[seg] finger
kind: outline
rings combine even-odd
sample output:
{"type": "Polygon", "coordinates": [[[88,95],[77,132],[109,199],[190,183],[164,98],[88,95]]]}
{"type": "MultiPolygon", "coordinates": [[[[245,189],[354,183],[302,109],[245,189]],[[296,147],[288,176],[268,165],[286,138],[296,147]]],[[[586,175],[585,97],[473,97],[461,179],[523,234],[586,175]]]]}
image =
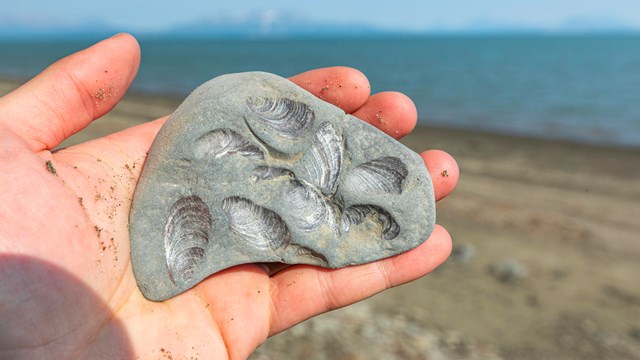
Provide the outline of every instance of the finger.
{"type": "Polygon", "coordinates": [[[457,162],[452,156],[445,152],[440,150],[429,150],[420,154],[423,159],[431,177],[433,183],[436,202],[449,195],[454,190],[459,178],[459,168],[457,162]]]}
{"type": "Polygon", "coordinates": [[[351,113],[362,106],[366,101],[370,94],[370,85],[368,80],[365,75],[356,69],[345,67],[331,67],[308,71],[290,78],[291,81],[325,101],[341,108],[347,113],[351,113]]]}
{"type": "Polygon", "coordinates": [[[92,121],[108,112],[122,97],[135,76],[139,65],[140,55],[139,46],[134,38],[127,34],[119,34],[84,50],[57,61],[36,77],[13,92],[0,99],[1,123],[26,141],[34,151],[53,149],[65,139],[84,128],[92,121]]]}
{"type": "Polygon", "coordinates": [[[402,93],[396,92],[382,92],[371,96],[362,107],[356,110],[353,115],[365,121],[381,130],[396,139],[401,138],[409,133],[415,128],[417,120],[417,111],[415,106],[411,99],[402,93]]]}
{"type": "Polygon", "coordinates": [[[304,320],[324,312],[348,305],[373,295],[381,291],[416,279],[432,271],[448,257],[451,251],[451,238],[444,228],[436,226],[429,240],[411,251],[386,259],[363,265],[348,267],[336,270],[330,270],[307,266],[295,266],[284,270],[272,277],[273,285],[272,294],[271,335],[284,330],[304,320]]]}

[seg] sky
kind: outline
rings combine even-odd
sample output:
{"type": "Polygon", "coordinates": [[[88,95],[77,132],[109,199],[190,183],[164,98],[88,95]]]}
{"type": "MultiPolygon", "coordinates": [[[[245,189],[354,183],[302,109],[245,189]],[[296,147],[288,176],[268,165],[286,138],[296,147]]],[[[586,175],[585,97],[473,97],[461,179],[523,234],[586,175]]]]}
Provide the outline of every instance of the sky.
{"type": "Polygon", "coordinates": [[[498,25],[510,27],[534,27],[552,30],[570,23],[597,27],[603,25],[620,24],[640,30],[640,0],[409,0],[369,1],[328,0],[316,1],[294,0],[180,0],[157,0],[153,1],[123,0],[92,1],[82,0],[0,0],[0,23],[25,23],[37,25],[93,23],[109,25],[123,31],[164,31],[181,24],[217,18],[240,18],[252,14],[261,14],[266,17],[287,14],[310,21],[328,23],[354,23],[372,26],[387,30],[420,31],[438,29],[473,29],[498,25]]]}

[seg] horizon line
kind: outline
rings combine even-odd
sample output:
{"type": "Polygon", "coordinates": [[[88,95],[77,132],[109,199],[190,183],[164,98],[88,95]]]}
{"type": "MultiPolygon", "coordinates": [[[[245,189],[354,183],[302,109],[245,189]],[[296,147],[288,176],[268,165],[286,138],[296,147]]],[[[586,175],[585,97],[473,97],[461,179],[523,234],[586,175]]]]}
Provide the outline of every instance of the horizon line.
{"type": "Polygon", "coordinates": [[[74,30],[54,32],[36,31],[26,33],[0,34],[0,40],[76,39],[108,36],[123,32],[132,34],[137,37],[144,38],[187,38],[248,40],[252,39],[261,40],[275,39],[320,38],[359,38],[392,37],[447,36],[455,37],[460,36],[480,37],[503,36],[586,36],[609,35],[640,35],[640,29],[632,28],[588,29],[506,29],[461,29],[457,30],[439,29],[434,29],[414,31],[410,30],[377,30],[355,31],[351,33],[343,31],[298,31],[276,32],[250,32],[236,31],[224,33],[209,31],[187,31],[183,32],[165,31],[133,31],[113,29],[109,29],[90,31],[79,31],[74,30]]]}

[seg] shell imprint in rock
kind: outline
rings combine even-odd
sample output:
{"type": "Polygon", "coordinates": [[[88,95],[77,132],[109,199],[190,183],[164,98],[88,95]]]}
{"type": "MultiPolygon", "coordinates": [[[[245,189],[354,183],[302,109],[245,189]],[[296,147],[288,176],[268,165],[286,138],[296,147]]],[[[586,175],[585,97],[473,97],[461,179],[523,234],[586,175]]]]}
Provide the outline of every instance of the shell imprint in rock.
{"type": "Polygon", "coordinates": [[[169,271],[169,276],[174,283],[178,280],[188,281],[193,274],[194,269],[202,259],[204,255],[206,245],[209,240],[209,235],[211,231],[211,217],[208,206],[198,197],[193,195],[181,198],[170,208],[164,231],[164,238],[166,261],[169,271]]]}
{"type": "Polygon", "coordinates": [[[263,159],[264,155],[258,146],[252,144],[247,140],[236,132],[228,129],[216,129],[216,130],[206,133],[195,142],[194,156],[198,159],[207,157],[216,158],[236,154],[250,158],[259,159],[263,159]]]}
{"type": "Polygon", "coordinates": [[[380,227],[380,233],[382,238],[386,240],[391,240],[398,236],[400,232],[400,229],[394,218],[387,212],[383,209],[374,205],[356,205],[350,207],[344,212],[342,220],[342,230],[346,232],[350,231],[352,225],[356,225],[364,223],[368,218],[380,227]]]}
{"type": "Polygon", "coordinates": [[[334,127],[331,123],[325,122],[320,127],[315,134],[311,147],[305,155],[305,168],[312,183],[319,187],[324,194],[335,193],[338,178],[342,169],[343,157],[343,150],[341,140],[334,127]]]}
{"type": "Polygon", "coordinates": [[[390,156],[372,160],[357,166],[350,172],[345,180],[345,186],[354,189],[359,189],[366,192],[381,192],[395,194],[402,194],[402,184],[408,173],[406,165],[398,158],[390,156]]]}
{"type": "Polygon", "coordinates": [[[202,85],[187,98],[160,130],[150,150],[135,192],[130,217],[131,258],[137,283],[146,298],[161,301],[180,294],[212,274],[239,264],[269,262],[292,264],[307,264],[335,268],[374,261],[410,250],[426,240],[435,225],[435,204],[431,180],[420,156],[373,127],[316,98],[287,80],[271,74],[255,72],[221,76],[202,85]]]}
{"type": "Polygon", "coordinates": [[[289,213],[294,224],[300,229],[306,232],[314,231],[325,225],[332,229],[336,227],[336,216],[330,200],[312,186],[300,180],[293,180],[289,182],[289,187],[286,191],[285,201],[289,205],[283,209],[283,212],[289,213]]]}
{"type": "Polygon", "coordinates": [[[230,230],[243,238],[253,246],[262,250],[271,249],[273,250],[290,244],[290,235],[287,226],[277,213],[254,204],[251,200],[234,196],[223,199],[222,207],[228,217],[230,230]]]}
{"type": "Polygon", "coordinates": [[[249,98],[246,103],[253,112],[270,127],[284,137],[291,139],[296,139],[304,132],[311,128],[315,119],[315,114],[306,104],[285,98],[259,98],[249,98]]]}

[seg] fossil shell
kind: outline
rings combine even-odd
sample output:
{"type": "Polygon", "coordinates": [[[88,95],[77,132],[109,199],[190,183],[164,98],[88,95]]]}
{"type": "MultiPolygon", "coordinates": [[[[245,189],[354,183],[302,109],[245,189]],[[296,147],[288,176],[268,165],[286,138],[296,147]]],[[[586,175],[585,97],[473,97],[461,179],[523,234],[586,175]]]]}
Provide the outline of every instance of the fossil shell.
{"type": "Polygon", "coordinates": [[[345,210],[342,217],[342,228],[343,232],[348,232],[352,225],[362,224],[365,220],[370,219],[378,223],[381,227],[381,237],[386,240],[391,240],[397,237],[400,232],[400,228],[395,220],[386,210],[374,205],[354,205],[345,210]]]}
{"type": "Polygon", "coordinates": [[[303,259],[307,263],[313,265],[324,266],[326,267],[328,263],[327,258],[322,254],[312,249],[296,244],[290,244],[289,248],[293,254],[294,253],[296,257],[303,259]]]}
{"type": "Polygon", "coordinates": [[[402,194],[402,184],[408,173],[407,167],[400,158],[388,156],[390,157],[383,157],[372,160],[359,165],[350,172],[344,181],[345,186],[351,189],[355,189],[366,192],[378,192],[394,194],[402,194]]]}
{"type": "Polygon", "coordinates": [[[267,166],[265,165],[260,165],[254,169],[252,177],[252,181],[256,182],[264,180],[270,180],[282,177],[294,178],[295,174],[290,170],[284,168],[267,166]]]}
{"type": "Polygon", "coordinates": [[[302,230],[307,232],[315,230],[326,224],[329,228],[337,230],[337,224],[335,212],[329,200],[322,194],[313,187],[306,184],[302,181],[298,180],[292,180],[289,187],[286,191],[286,200],[288,205],[286,209],[293,219],[295,225],[302,230]]]}
{"type": "Polygon", "coordinates": [[[310,182],[321,189],[324,194],[332,194],[336,191],[338,178],[342,169],[343,161],[343,146],[342,141],[331,123],[325,122],[320,126],[315,135],[310,148],[303,159],[305,168],[309,176],[310,182]]]}
{"type": "Polygon", "coordinates": [[[230,155],[237,154],[247,158],[256,159],[260,160],[264,159],[264,154],[258,146],[253,144],[235,131],[228,129],[218,129],[207,133],[200,137],[196,142],[194,152],[195,157],[200,159],[206,157],[218,158],[230,155]]]}
{"type": "Polygon", "coordinates": [[[235,196],[225,198],[222,203],[222,207],[226,214],[229,221],[230,229],[258,249],[275,249],[286,246],[291,242],[291,237],[286,224],[278,214],[270,210],[257,205],[247,199],[235,196]]]}
{"type": "Polygon", "coordinates": [[[209,239],[209,235],[212,229],[212,218],[208,207],[198,196],[193,195],[181,198],[170,208],[169,215],[165,224],[164,233],[165,255],[170,277],[175,284],[177,280],[188,281],[192,276],[195,268],[203,258],[205,251],[205,246],[209,239]]]}
{"type": "Polygon", "coordinates": [[[247,100],[247,105],[252,112],[267,125],[278,132],[282,136],[289,139],[296,139],[304,135],[313,125],[315,118],[315,113],[306,104],[285,98],[258,98],[252,97],[247,100]]]}

